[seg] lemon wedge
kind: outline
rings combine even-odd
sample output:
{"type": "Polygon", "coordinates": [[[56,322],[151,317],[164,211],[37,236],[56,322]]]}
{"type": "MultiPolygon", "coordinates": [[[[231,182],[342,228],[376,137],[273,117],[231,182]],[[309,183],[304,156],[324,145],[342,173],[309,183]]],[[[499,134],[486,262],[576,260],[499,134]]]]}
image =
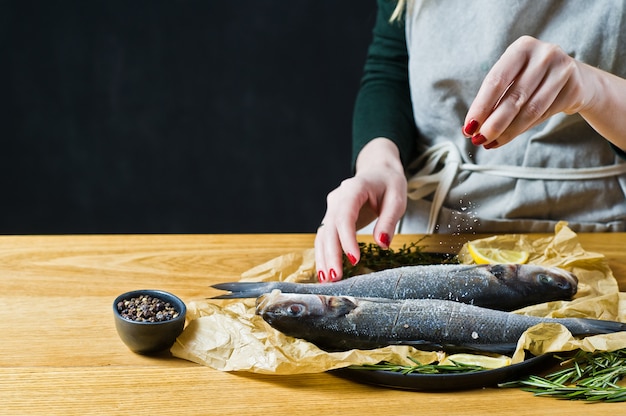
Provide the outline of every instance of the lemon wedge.
{"type": "Polygon", "coordinates": [[[468,242],[467,247],[468,251],[474,261],[478,264],[523,264],[527,262],[529,257],[529,253],[525,251],[521,251],[504,249],[482,247],[478,247],[468,242]]]}
{"type": "Polygon", "coordinates": [[[494,369],[503,367],[511,364],[511,358],[503,355],[495,356],[476,355],[474,354],[460,353],[448,356],[439,364],[444,365],[453,365],[455,363],[478,366],[489,369],[494,369]]]}

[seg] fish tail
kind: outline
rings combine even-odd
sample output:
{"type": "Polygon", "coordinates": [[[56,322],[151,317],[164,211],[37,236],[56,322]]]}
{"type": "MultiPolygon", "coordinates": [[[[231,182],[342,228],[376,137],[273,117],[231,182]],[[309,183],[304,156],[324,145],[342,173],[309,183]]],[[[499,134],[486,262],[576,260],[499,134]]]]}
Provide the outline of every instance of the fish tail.
{"type": "Polygon", "coordinates": [[[210,287],[220,290],[229,291],[230,293],[220,295],[212,297],[211,299],[225,299],[248,298],[256,298],[263,294],[271,292],[276,286],[276,282],[228,282],[226,283],[221,283],[213,285],[210,287]]]}
{"type": "Polygon", "coordinates": [[[590,335],[605,334],[626,331],[626,323],[604,320],[581,318],[571,318],[569,319],[564,319],[563,323],[570,331],[574,335],[590,335]]]}

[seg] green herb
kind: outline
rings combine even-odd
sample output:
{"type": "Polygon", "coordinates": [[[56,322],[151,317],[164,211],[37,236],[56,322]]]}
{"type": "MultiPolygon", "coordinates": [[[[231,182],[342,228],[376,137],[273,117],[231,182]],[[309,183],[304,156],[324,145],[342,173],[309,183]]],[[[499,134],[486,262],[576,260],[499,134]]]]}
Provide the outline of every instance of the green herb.
{"type": "Polygon", "coordinates": [[[359,243],[360,253],[360,261],[356,266],[352,266],[346,256],[344,256],[343,263],[343,274],[346,278],[361,274],[409,265],[421,265],[434,264],[459,263],[455,255],[425,252],[419,244],[421,240],[403,246],[397,249],[382,249],[377,244],[371,243],[359,243]]]}
{"type": "Polygon", "coordinates": [[[422,364],[411,357],[406,357],[416,364],[414,365],[403,365],[391,363],[386,361],[376,364],[353,365],[349,367],[350,369],[361,370],[368,370],[387,371],[399,373],[407,375],[416,373],[421,374],[446,374],[467,373],[487,370],[486,368],[479,366],[460,363],[452,361],[453,364],[446,364],[444,365],[436,363],[432,364],[422,364]]]}
{"type": "Polygon", "coordinates": [[[592,353],[579,351],[571,358],[557,357],[562,361],[562,365],[568,365],[568,367],[543,377],[535,376],[530,376],[526,379],[502,384],[501,387],[520,387],[524,390],[531,392],[538,396],[544,396],[562,399],[613,402],[626,402],[626,388],[617,384],[626,376],[626,349],[609,352],[592,353]]]}

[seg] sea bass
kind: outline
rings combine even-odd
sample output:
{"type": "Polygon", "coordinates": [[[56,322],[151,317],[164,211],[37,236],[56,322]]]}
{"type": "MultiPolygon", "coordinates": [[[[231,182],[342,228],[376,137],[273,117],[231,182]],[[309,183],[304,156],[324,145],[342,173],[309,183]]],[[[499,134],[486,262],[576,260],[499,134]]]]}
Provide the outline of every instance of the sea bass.
{"type": "Polygon", "coordinates": [[[325,295],[385,298],[390,299],[437,299],[450,300],[500,310],[514,310],[530,305],[557,300],[569,300],[576,293],[578,281],[575,275],[559,268],[528,265],[496,264],[498,265],[427,265],[399,267],[357,276],[333,283],[245,282],[220,283],[211,287],[232,292],[214,298],[219,299],[257,297],[276,289],[284,293],[320,294],[325,295]]]}
{"type": "Polygon", "coordinates": [[[352,349],[370,349],[391,345],[409,345],[424,349],[442,349],[448,351],[468,350],[507,353],[513,351],[519,338],[525,330],[538,323],[551,322],[563,324],[574,336],[582,336],[626,331],[626,324],[618,322],[579,318],[542,318],[489,309],[446,300],[422,299],[394,300],[372,298],[368,299],[343,296],[332,296],[305,294],[283,294],[277,290],[258,299],[256,312],[271,326],[284,334],[309,341],[328,351],[340,351],[352,349]]]}

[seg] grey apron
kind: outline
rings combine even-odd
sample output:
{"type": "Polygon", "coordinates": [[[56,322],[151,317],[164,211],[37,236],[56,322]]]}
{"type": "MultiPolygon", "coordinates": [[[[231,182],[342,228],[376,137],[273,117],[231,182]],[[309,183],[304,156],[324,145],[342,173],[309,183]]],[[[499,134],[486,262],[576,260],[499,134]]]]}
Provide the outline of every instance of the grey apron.
{"type": "Polygon", "coordinates": [[[525,0],[515,2],[498,0],[417,0],[409,6],[406,18],[406,29],[411,91],[415,121],[420,133],[418,145],[422,148],[421,156],[408,171],[408,208],[397,229],[399,233],[552,232],[557,222],[565,221],[577,232],[608,231],[626,231],[626,163],[617,156],[606,140],[598,134],[578,115],[557,114],[501,148],[488,150],[474,145],[460,133],[464,117],[487,72],[510,44],[524,34],[560,45],[570,56],[626,78],[626,25],[623,18],[626,7],[623,0],[571,0],[567,1],[525,0]]]}

